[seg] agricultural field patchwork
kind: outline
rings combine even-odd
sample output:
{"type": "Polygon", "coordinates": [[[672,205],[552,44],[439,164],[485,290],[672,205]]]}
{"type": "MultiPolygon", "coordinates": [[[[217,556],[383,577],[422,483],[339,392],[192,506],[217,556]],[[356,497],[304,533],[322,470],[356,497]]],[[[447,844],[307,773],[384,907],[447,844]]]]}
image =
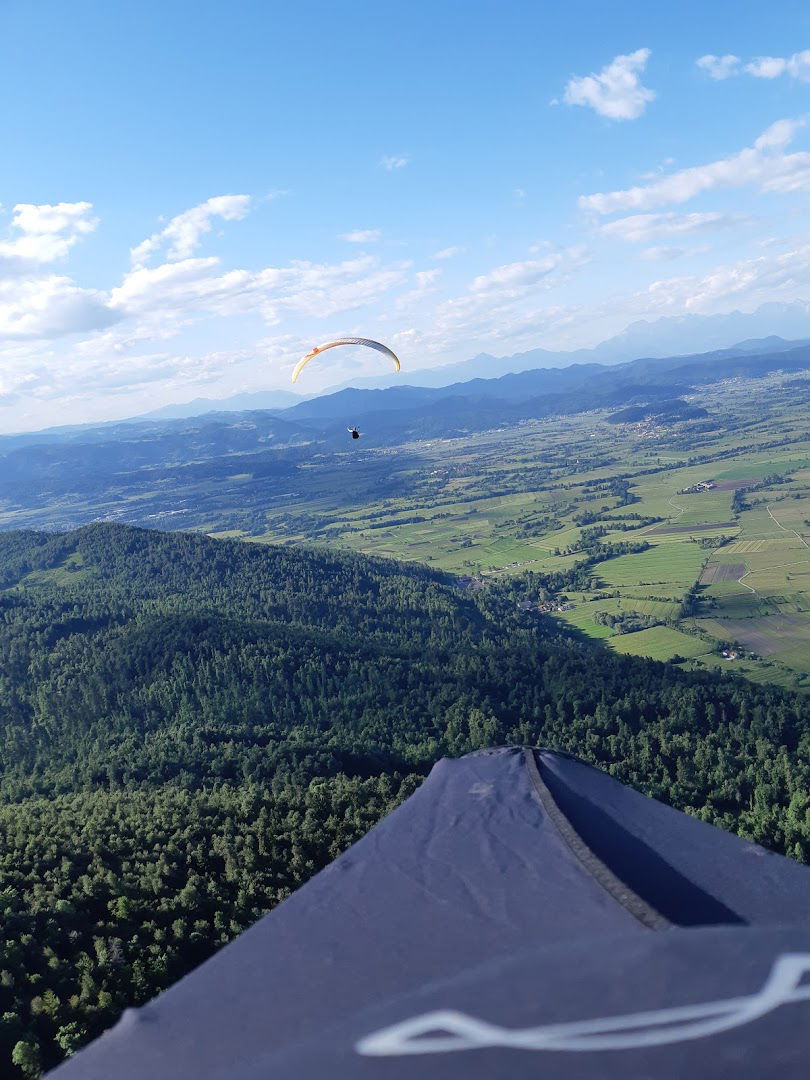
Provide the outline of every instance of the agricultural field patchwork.
{"type": "MultiPolygon", "coordinates": [[[[310,541],[336,543],[369,554],[417,561],[482,582],[525,580],[560,626],[602,641],[606,647],[694,667],[722,667],[746,678],[810,690],[810,421],[798,417],[789,376],[705,388],[699,400],[717,423],[710,431],[688,421],[641,433],[631,425],[607,425],[604,412],[549,420],[405,450],[422,458],[422,469],[409,469],[406,490],[377,501],[363,493],[350,507],[326,498],[301,506],[310,517],[310,541]]],[[[298,538],[291,506],[267,515],[267,527],[259,539],[298,538]]],[[[353,475],[369,476],[371,457],[353,475]]],[[[388,453],[387,464],[396,470],[396,456],[388,453]]]]}
{"type": "MultiPolygon", "coordinates": [[[[561,631],[600,639],[605,646],[691,667],[719,667],[759,682],[773,682],[804,692],[810,685],[810,383],[779,373],[756,380],[739,378],[695,390],[686,398],[707,410],[708,418],[661,424],[609,424],[610,410],[524,421],[509,427],[448,438],[417,439],[399,446],[374,446],[371,431],[361,444],[281,458],[277,473],[267,472],[266,458],[233,452],[219,466],[190,463],[141,470],[116,489],[114,480],[50,499],[41,493],[29,506],[0,501],[0,528],[64,528],[89,520],[115,520],[164,529],[187,529],[259,543],[329,545],[402,561],[416,561],[484,587],[509,589],[539,617],[555,619],[561,631]]],[[[58,573],[67,585],[82,567],[65,567],[58,573]]]]}
{"type": "Polygon", "coordinates": [[[697,625],[714,636],[732,643],[739,643],[751,652],[764,656],[772,656],[780,653],[792,651],[803,646],[810,650],[810,615],[785,615],[780,613],[766,616],[740,619],[697,620],[697,625]]]}

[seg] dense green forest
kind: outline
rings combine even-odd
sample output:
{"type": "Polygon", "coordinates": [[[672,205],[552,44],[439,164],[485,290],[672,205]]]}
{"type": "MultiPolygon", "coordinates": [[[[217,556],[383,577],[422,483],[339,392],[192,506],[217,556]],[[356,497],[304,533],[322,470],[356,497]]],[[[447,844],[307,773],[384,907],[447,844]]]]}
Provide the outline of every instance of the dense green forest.
{"type": "Polygon", "coordinates": [[[4,533],[0,543],[0,1076],[36,1076],[111,1024],[123,1008],[149,999],[269,910],[412,792],[436,759],[494,744],[539,744],[572,751],[644,792],[803,861],[810,861],[810,731],[798,697],[721,672],[694,673],[604,650],[538,614],[517,608],[527,582],[517,576],[474,591],[423,567],[330,552],[254,545],[103,524],[66,534],[4,533]]]}

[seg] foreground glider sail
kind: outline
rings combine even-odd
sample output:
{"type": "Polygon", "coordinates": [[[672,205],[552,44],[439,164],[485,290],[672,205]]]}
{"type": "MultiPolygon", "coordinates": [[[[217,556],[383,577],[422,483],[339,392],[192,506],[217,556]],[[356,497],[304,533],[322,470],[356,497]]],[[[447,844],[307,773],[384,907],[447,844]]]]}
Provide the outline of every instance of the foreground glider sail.
{"type": "Polygon", "coordinates": [[[317,355],[327,350],[338,346],[353,345],[359,345],[371,348],[386,355],[393,361],[396,370],[400,371],[400,361],[393,351],[382,343],[370,339],[355,337],[351,337],[333,341],[315,348],[300,360],[294,368],[291,381],[295,383],[304,367],[317,355]]]}
{"type": "Polygon", "coordinates": [[[408,800],[247,931],[150,1003],[125,1012],[118,1025],[59,1066],[48,1080],[441,1080],[549,1077],[561,1080],[807,1080],[810,1014],[810,869],[653,800],[567,753],[509,746],[441,761],[408,800]]]}

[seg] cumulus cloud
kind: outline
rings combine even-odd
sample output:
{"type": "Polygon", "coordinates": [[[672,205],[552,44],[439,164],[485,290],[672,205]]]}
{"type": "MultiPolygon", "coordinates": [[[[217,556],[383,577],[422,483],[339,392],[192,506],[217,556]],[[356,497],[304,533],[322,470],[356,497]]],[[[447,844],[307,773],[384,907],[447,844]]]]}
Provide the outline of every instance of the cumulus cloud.
{"type": "Polygon", "coordinates": [[[810,152],[785,153],[786,148],[804,124],[803,120],[782,119],[773,124],[750,146],[729,157],[707,164],[679,170],[650,183],[623,190],[580,196],[580,208],[602,215],[627,210],[646,210],[669,204],[683,203],[705,192],[717,189],[753,185],[764,191],[779,192],[810,190],[810,152]]]}
{"type": "Polygon", "coordinates": [[[226,302],[234,298],[250,284],[252,275],[241,269],[218,274],[219,260],[214,257],[183,260],[172,263],[165,263],[153,268],[139,266],[124,276],[121,285],[111,291],[110,302],[114,308],[128,315],[159,309],[165,310],[190,309],[206,302],[210,313],[219,302],[226,302]]]}
{"type": "Polygon", "coordinates": [[[760,56],[744,64],[740,58],[731,54],[720,56],[708,54],[699,58],[696,62],[697,66],[708,73],[715,81],[746,73],[756,78],[772,80],[785,75],[800,81],[810,82],[810,50],[803,50],[786,57],[760,56]]]}
{"type": "Polygon", "coordinates": [[[729,54],[719,56],[708,54],[699,58],[696,62],[697,66],[706,72],[712,79],[720,81],[738,73],[741,61],[739,57],[729,54]]]}
{"type": "Polygon", "coordinates": [[[349,243],[363,244],[375,242],[379,240],[382,234],[380,229],[367,229],[365,230],[355,230],[340,234],[339,239],[343,240],[349,243]]]}
{"type": "Polygon", "coordinates": [[[444,260],[452,258],[457,255],[463,253],[465,249],[459,246],[450,246],[436,252],[431,256],[435,260],[444,260]]]}
{"type": "Polygon", "coordinates": [[[757,78],[773,79],[785,74],[800,81],[810,82],[810,50],[803,50],[785,58],[764,56],[756,58],[745,66],[746,72],[757,78]]]}
{"type": "Polygon", "coordinates": [[[0,241],[0,271],[24,272],[37,268],[65,257],[73,246],[83,237],[94,231],[99,219],[92,217],[92,205],[88,202],[66,203],[52,204],[18,204],[14,207],[9,239],[0,241]]]}
{"type": "Polygon", "coordinates": [[[680,215],[674,212],[653,214],[637,214],[617,219],[600,227],[600,233],[631,243],[649,243],[653,240],[740,226],[750,220],[742,216],[713,212],[695,213],[680,215]]]}
{"type": "MultiPolygon", "coordinates": [[[[260,315],[269,326],[287,317],[302,317],[308,323],[375,303],[388,290],[407,284],[410,266],[405,262],[384,267],[367,255],[334,264],[299,262],[252,271],[222,268],[217,258],[195,258],[130,270],[117,287],[105,292],[83,289],[68,278],[55,276],[0,282],[0,406],[10,405],[24,384],[28,412],[15,414],[11,424],[34,426],[57,419],[57,401],[74,403],[77,418],[105,415],[104,399],[135,400],[160,384],[161,392],[223,378],[225,364],[254,363],[261,350],[206,353],[194,346],[194,325],[213,317],[260,315]],[[72,334],[81,339],[52,352],[46,341],[72,334]],[[170,352],[153,344],[174,337],[182,338],[178,348],[170,352]]],[[[426,294],[439,271],[435,268],[415,274],[416,288],[426,294]]]]}
{"type": "Polygon", "coordinates": [[[211,232],[213,219],[218,218],[227,221],[240,220],[246,216],[251,206],[251,198],[247,195],[224,195],[211,198],[171,219],[165,229],[155,233],[131,250],[132,266],[142,267],[152,256],[166,246],[168,261],[187,259],[196,249],[203,235],[211,232]]]}
{"type": "Polygon", "coordinates": [[[651,51],[644,47],[630,54],[617,56],[599,72],[582,77],[572,77],[565,88],[564,97],[565,104],[591,107],[600,115],[613,119],[635,119],[642,115],[648,103],[655,99],[656,93],[642,84],[639,76],[644,70],[651,51]]]}
{"type": "Polygon", "coordinates": [[[402,168],[408,164],[410,160],[410,155],[406,154],[399,154],[397,155],[388,155],[383,157],[380,162],[381,167],[390,172],[402,168]]]}
{"type": "Polygon", "coordinates": [[[105,296],[96,290],[79,288],[70,278],[52,275],[31,279],[0,281],[0,341],[59,337],[106,327],[118,321],[120,315],[110,307],[105,296]]]}
{"type": "MultiPolygon", "coordinates": [[[[106,291],[82,288],[66,276],[44,275],[0,279],[0,341],[45,339],[77,334],[96,334],[87,347],[103,351],[105,344],[97,332],[126,321],[127,327],[106,342],[109,353],[122,352],[134,341],[158,340],[177,335],[183,328],[212,317],[257,314],[270,326],[278,322],[284,313],[320,318],[371,304],[385,292],[408,281],[409,262],[381,266],[373,257],[365,255],[330,265],[293,261],[289,265],[256,270],[224,269],[217,257],[174,259],[151,267],[137,263],[116,286],[106,291]]],[[[54,208],[19,208],[18,227],[28,236],[43,237],[53,255],[96,224],[89,217],[89,204],[63,204],[54,208]]],[[[247,204],[208,200],[203,214],[175,218],[162,233],[156,246],[171,245],[174,256],[194,245],[214,214],[240,216],[247,204]]],[[[418,288],[426,288],[429,279],[417,277],[418,288]]]]}
{"type": "Polygon", "coordinates": [[[381,294],[407,278],[407,263],[383,269],[368,255],[334,264],[318,264],[296,261],[285,267],[267,267],[258,271],[237,269],[221,272],[219,259],[213,257],[189,259],[152,268],[138,267],[125,276],[120,286],[110,293],[111,308],[127,315],[161,314],[168,319],[222,316],[256,312],[270,325],[278,323],[282,309],[318,318],[357,308],[374,300],[381,294]]]}

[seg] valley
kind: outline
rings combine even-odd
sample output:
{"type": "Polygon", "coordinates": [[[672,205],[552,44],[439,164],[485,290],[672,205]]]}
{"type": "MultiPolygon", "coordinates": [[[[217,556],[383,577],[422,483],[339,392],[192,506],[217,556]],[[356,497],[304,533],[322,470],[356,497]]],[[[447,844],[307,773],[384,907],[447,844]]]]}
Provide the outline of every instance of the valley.
{"type": "Polygon", "coordinates": [[[0,941],[0,1061],[25,1053],[49,1067],[111,1025],[123,1009],[150,999],[270,910],[412,792],[437,759],[495,745],[554,745],[604,769],[623,783],[804,862],[808,857],[806,690],[810,689],[810,391],[800,373],[780,372],[690,387],[682,415],[617,423],[615,406],[547,416],[441,438],[376,441],[373,426],[358,447],[267,413],[101,430],[6,452],[0,536],[0,698],[4,735],[0,756],[0,902],[5,912],[0,941]]]}
{"type": "Polygon", "coordinates": [[[698,397],[713,419],[662,425],[610,424],[606,411],[589,412],[463,438],[403,447],[408,467],[398,472],[396,457],[386,450],[344,455],[333,464],[334,495],[303,500],[267,514],[267,529],[253,541],[328,543],[400,560],[413,560],[481,582],[503,575],[520,578],[538,609],[554,597],[566,608],[553,614],[588,637],[603,639],[608,647],[693,668],[722,666],[750,679],[810,690],[810,423],[807,390],[801,379],[777,377],[702,388],[698,397]],[[380,461],[390,461],[394,478],[408,480],[409,494],[370,500],[361,479],[380,461]],[[584,582],[575,579],[597,543],[603,549],[584,582]],[[633,629],[632,615],[657,623],[633,629]],[[423,463],[417,472],[406,456],[419,453],[423,463]],[[644,548],[621,554],[621,544],[644,548]]]}
{"type": "Polygon", "coordinates": [[[751,679],[802,691],[810,689],[810,387],[802,373],[778,371],[755,378],[740,376],[689,387],[683,414],[624,422],[615,408],[589,408],[441,438],[410,439],[390,445],[399,414],[392,408],[379,430],[364,427],[363,441],[349,446],[322,417],[315,433],[293,425],[291,414],[241,414],[218,426],[216,418],[200,418],[196,427],[162,427],[156,452],[153,429],[126,428],[109,443],[15,451],[53,459],[41,469],[42,491],[0,482],[0,527],[72,528],[98,519],[258,543],[323,545],[430,567],[459,576],[469,587],[485,587],[499,577],[519,581],[525,606],[615,650],[677,663],[688,669],[720,667],[751,679]],[[115,453],[131,455],[134,441],[143,464],[127,470],[116,466],[115,453]],[[78,473],[63,470],[72,453],[85,459],[78,473]],[[163,447],[164,461],[150,458],[163,447]]]}

